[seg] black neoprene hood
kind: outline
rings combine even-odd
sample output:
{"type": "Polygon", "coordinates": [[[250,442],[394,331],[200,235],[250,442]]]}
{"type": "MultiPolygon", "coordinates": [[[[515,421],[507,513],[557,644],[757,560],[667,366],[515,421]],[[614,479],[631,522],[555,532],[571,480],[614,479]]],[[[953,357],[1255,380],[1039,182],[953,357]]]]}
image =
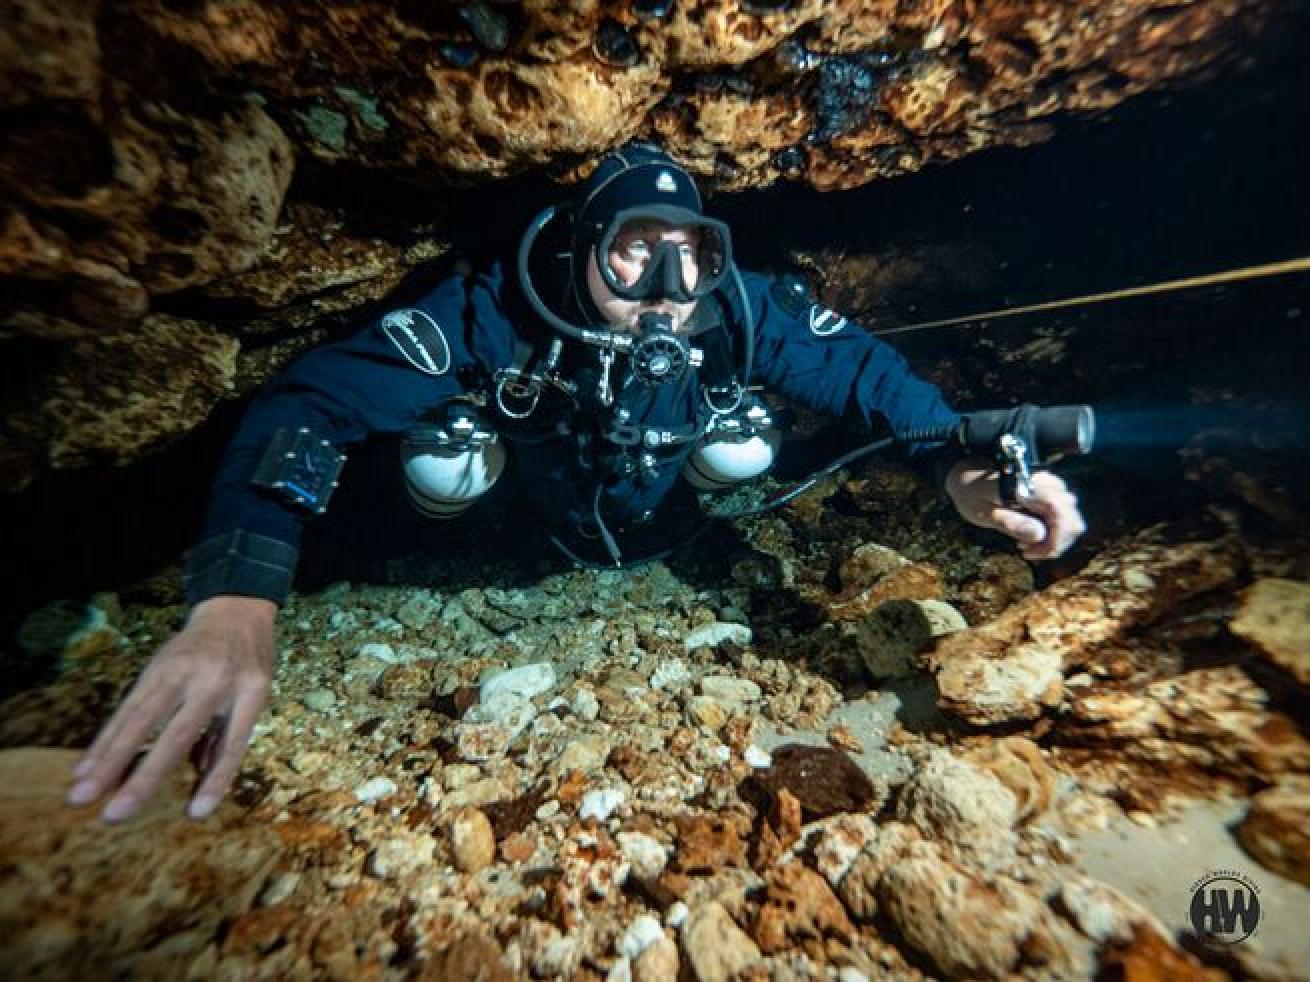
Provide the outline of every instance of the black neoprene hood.
{"type": "Polygon", "coordinates": [[[666,219],[695,224],[703,217],[701,196],[691,176],[663,152],[649,145],[639,144],[615,151],[605,157],[576,195],[574,211],[574,260],[584,266],[588,253],[599,241],[601,235],[620,211],[647,206],[656,206],[666,219]]]}
{"type": "MultiPolygon", "coordinates": [[[[688,226],[700,230],[704,253],[698,259],[702,279],[694,293],[700,296],[718,286],[731,258],[730,236],[726,226],[704,215],[701,195],[691,175],[658,148],[640,143],[608,154],[577,193],[573,203],[571,257],[575,293],[588,313],[594,314],[585,279],[589,258],[595,252],[600,262],[623,220],[643,218],[674,226],[688,226]]],[[[610,276],[604,276],[612,291],[626,299],[636,299],[610,276]]],[[[691,299],[680,295],[677,300],[691,299]]]]}

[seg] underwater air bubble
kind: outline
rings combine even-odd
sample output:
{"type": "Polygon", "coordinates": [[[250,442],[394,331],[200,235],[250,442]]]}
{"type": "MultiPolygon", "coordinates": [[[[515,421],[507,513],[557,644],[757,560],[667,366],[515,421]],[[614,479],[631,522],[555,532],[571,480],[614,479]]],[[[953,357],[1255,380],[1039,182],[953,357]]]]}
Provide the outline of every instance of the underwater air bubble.
{"type": "Polygon", "coordinates": [[[806,156],[804,150],[799,145],[792,145],[777,152],[774,156],[772,162],[774,167],[785,174],[795,174],[803,170],[806,164],[806,156]]]}
{"type": "Polygon", "coordinates": [[[776,57],[779,65],[787,71],[802,72],[811,70],[819,66],[822,62],[822,57],[808,50],[803,43],[793,38],[784,42],[778,47],[776,57]]]}
{"type": "Polygon", "coordinates": [[[491,51],[502,52],[508,47],[510,33],[508,21],[503,15],[495,11],[485,2],[475,2],[462,5],[459,9],[458,14],[480,45],[491,51]]]}
{"type": "Polygon", "coordinates": [[[593,47],[593,52],[599,60],[615,67],[626,68],[632,67],[640,61],[641,55],[640,49],[628,29],[614,19],[607,19],[599,25],[593,47]]]}
{"type": "Polygon", "coordinates": [[[439,45],[438,50],[445,62],[453,68],[462,69],[470,68],[477,63],[481,56],[479,48],[475,45],[463,42],[446,42],[439,45]]]}
{"type": "Polygon", "coordinates": [[[674,5],[673,0],[634,0],[632,8],[634,14],[639,18],[645,20],[654,20],[666,18],[672,11],[674,5]]]}

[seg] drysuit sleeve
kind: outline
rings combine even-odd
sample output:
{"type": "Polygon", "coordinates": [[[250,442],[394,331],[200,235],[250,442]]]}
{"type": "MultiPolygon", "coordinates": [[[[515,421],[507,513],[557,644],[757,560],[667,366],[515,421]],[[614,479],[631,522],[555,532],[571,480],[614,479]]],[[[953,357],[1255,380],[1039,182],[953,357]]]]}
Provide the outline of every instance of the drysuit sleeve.
{"type": "MultiPolygon", "coordinates": [[[[812,301],[798,277],[773,278],[748,273],[743,277],[754,315],[756,345],[752,380],[809,408],[874,429],[882,422],[895,434],[925,428],[952,427],[961,417],[946,403],[937,387],[915,375],[898,352],[843,316],[812,301]]],[[[906,448],[912,457],[933,453],[924,444],[906,448]]]]}
{"type": "Polygon", "coordinates": [[[255,397],[224,454],[212,492],[202,539],[188,554],[183,576],[188,600],[192,604],[219,594],[256,596],[282,603],[290,589],[306,514],[287,500],[251,483],[257,467],[275,432],[303,428],[340,451],[376,432],[401,432],[425,413],[464,391],[470,368],[479,375],[507,362],[512,351],[511,331],[499,298],[501,276],[498,268],[481,278],[452,275],[410,307],[388,311],[353,336],[307,352],[255,397]]]}

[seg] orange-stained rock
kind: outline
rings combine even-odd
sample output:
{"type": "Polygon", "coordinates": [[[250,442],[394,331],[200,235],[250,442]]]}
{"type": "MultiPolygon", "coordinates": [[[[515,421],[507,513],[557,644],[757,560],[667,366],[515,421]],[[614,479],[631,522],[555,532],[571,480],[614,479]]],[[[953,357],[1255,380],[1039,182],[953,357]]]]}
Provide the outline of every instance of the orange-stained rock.
{"type": "Polygon", "coordinates": [[[505,965],[500,947],[483,932],[469,931],[456,936],[425,959],[421,973],[416,977],[423,982],[444,982],[457,979],[473,982],[512,982],[517,976],[505,965]]]}
{"type": "Polygon", "coordinates": [[[971,624],[978,624],[991,620],[1020,599],[1033,592],[1034,584],[1032,568],[1020,557],[1008,553],[986,557],[980,565],[977,576],[962,585],[960,592],[960,609],[971,624]]]}
{"type": "Polygon", "coordinates": [[[842,622],[858,620],[867,616],[889,601],[898,600],[938,600],[942,597],[943,587],[940,572],[932,565],[925,563],[912,563],[897,568],[878,578],[872,585],[851,594],[844,591],[842,596],[828,605],[828,614],[832,620],[842,622]]]}
{"type": "Polygon", "coordinates": [[[841,904],[822,876],[797,861],[792,861],[771,871],[766,882],[764,899],[754,924],[754,937],[762,952],[769,954],[806,940],[822,940],[830,937],[846,941],[856,932],[841,904]]]}
{"type": "Polygon", "coordinates": [[[456,868],[465,873],[475,873],[495,860],[496,842],[490,821],[482,811],[472,807],[463,807],[453,817],[449,826],[450,846],[456,868]]]}
{"type": "Polygon", "coordinates": [[[1252,800],[1249,812],[1237,829],[1237,836],[1246,851],[1271,870],[1310,887],[1310,775],[1286,776],[1275,786],[1259,793],[1252,800]]]}
{"type": "Polygon", "coordinates": [[[989,772],[1011,791],[1018,805],[1018,819],[1022,822],[1041,814],[1051,804],[1057,789],[1057,776],[1047,763],[1040,748],[1029,739],[1022,737],[1007,737],[983,743],[963,754],[964,760],[989,772]]]}
{"type": "Polygon", "coordinates": [[[1230,625],[1232,631],[1254,643],[1270,660],[1284,669],[1302,685],[1310,685],[1310,583],[1264,577],[1243,592],[1241,607],[1230,625]]]}
{"type": "Polygon", "coordinates": [[[726,866],[746,866],[745,844],[741,840],[737,825],[728,818],[694,815],[675,820],[678,830],[677,851],[671,866],[671,871],[688,874],[710,874],[726,866]]]}
{"type": "Polygon", "coordinates": [[[1196,957],[1179,948],[1155,931],[1145,927],[1137,927],[1131,940],[1106,947],[1101,963],[1101,973],[1105,978],[1131,982],[1226,982],[1231,977],[1220,969],[1203,965],[1196,957]]]}
{"type": "Polygon", "coordinates": [[[1097,749],[1105,756],[1152,766],[1155,798],[1164,787],[1164,779],[1189,771],[1271,781],[1288,772],[1310,772],[1310,742],[1288,718],[1267,709],[1268,694],[1236,665],[1197,670],[1149,684],[1136,694],[1112,692],[1073,697],[1070,715],[1059,724],[1063,739],[1097,749]]]}
{"type": "Polygon", "coordinates": [[[1150,624],[1188,598],[1236,580],[1242,561],[1234,539],[1165,544],[1158,529],[1150,529],[1108,547],[1082,571],[1018,602],[990,622],[943,637],[928,656],[937,673],[941,708],[981,726],[1035,718],[1060,701],[1064,671],[1080,666],[1105,674],[1128,674],[1132,664],[1111,663],[1114,640],[1150,624]]]}
{"type": "Polygon", "coordinates": [[[4,937],[4,973],[16,977],[84,977],[124,974],[158,977],[177,976],[211,940],[220,922],[245,913],[283,850],[270,830],[246,823],[239,808],[228,803],[205,822],[193,822],[184,816],[190,783],[180,774],[133,819],[113,827],[100,822],[96,806],[73,809],[63,804],[76,751],[20,749],[0,752],[0,854],[5,857],[0,873],[0,937],[4,937]]]}
{"type": "Polygon", "coordinates": [[[985,881],[972,872],[944,861],[931,850],[925,849],[900,859],[883,874],[878,891],[880,907],[914,947],[934,962],[949,977],[1004,978],[1019,959],[1021,942],[1030,933],[1041,912],[1039,899],[1013,880],[995,878],[985,881]]]}
{"type": "Polygon", "coordinates": [[[799,838],[802,821],[802,810],[800,801],[785,788],[779,791],[774,799],[772,809],[766,820],[760,824],[753,865],[760,869],[766,869],[799,838]]]}

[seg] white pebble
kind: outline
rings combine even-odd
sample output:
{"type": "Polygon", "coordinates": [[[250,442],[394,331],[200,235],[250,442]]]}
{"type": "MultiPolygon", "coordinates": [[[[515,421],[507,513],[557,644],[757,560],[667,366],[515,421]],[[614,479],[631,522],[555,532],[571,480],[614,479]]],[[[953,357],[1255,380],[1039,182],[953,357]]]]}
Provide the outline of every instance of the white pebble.
{"type": "Polygon", "coordinates": [[[677,929],[684,923],[689,914],[689,908],[683,901],[676,901],[668,910],[665,915],[665,924],[671,928],[677,929]]]}
{"type": "Polygon", "coordinates": [[[336,703],[336,696],[331,690],[323,688],[311,691],[302,697],[302,704],[313,711],[320,712],[325,712],[336,703]]]}
{"type": "Polygon", "coordinates": [[[551,689],[555,684],[555,671],[553,665],[547,662],[524,665],[499,673],[485,680],[480,687],[480,701],[485,704],[493,702],[500,694],[508,692],[525,699],[531,699],[551,689]]]}
{"type": "Polygon", "coordinates": [[[370,642],[360,646],[357,652],[358,656],[369,657],[391,664],[398,664],[401,660],[391,645],[380,642],[370,642]]]}
{"type": "Polygon", "coordinates": [[[616,947],[617,953],[635,961],[645,949],[664,936],[663,928],[657,918],[647,913],[637,917],[618,942],[616,947]]]}
{"type": "Polygon", "coordinates": [[[354,795],[359,801],[367,803],[378,800],[396,792],[399,788],[393,781],[385,777],[375,777],[365,782],[354,789],[354,795]]]}
{"type": "Polygon", "coordinates": [[[686,649],[690,651],[700,647],[713,647],[726,641],[730,641],[741,646],[749,645],[753,636],[751,629],[745,625],[720,622],[714,622],[696,629],[685,636],[683,642],[686,649]]]}
{"type": "Polygon", "coordinates": [[[753,768],[758,769],[764,769],[770,767],[772,763],[771,755],[766,751],[753,744],[746,748],[743,756],[746,763],[753,768]]]}
{"type": "Polygon", "coordinates": [[[692,677],[687,665],[681,659],[668,659],[660,663],[650,678],[650,686],[657,690],[669,690],[676,689],[690,682],[692,677]]]}
{"type": "Polygon", "coordinates": [[[720,760],[726,762],[730,760],[731,756],[730,748],[725,745],[719,744],[713,748],[712,754],[720,760]]]}
{"type": "Polygon", "coordinates": [[[583,797],[580,804],[578,814],[579,819],[595,818],[600,821],[605,821],[624,800],[625,796],[623,790],[613,789],[588,791],[583,797]]]}
{"type": "Polygon", "coordinates": [[[633,874],[640,880],[654,880],[663,872],[668,860],[668,850],[662,843],[647,834],[635,832],[619,832],[616,838],[623,856],[630,866],[633,874]]]}
{"type": "Polygon", "coordinates": [[[596,696],[590,689],[580,689],[576,692],[571,706],[572,710],[577,716],[586,721],[593,721],[598,718],[600,706],[596,696]]]}

